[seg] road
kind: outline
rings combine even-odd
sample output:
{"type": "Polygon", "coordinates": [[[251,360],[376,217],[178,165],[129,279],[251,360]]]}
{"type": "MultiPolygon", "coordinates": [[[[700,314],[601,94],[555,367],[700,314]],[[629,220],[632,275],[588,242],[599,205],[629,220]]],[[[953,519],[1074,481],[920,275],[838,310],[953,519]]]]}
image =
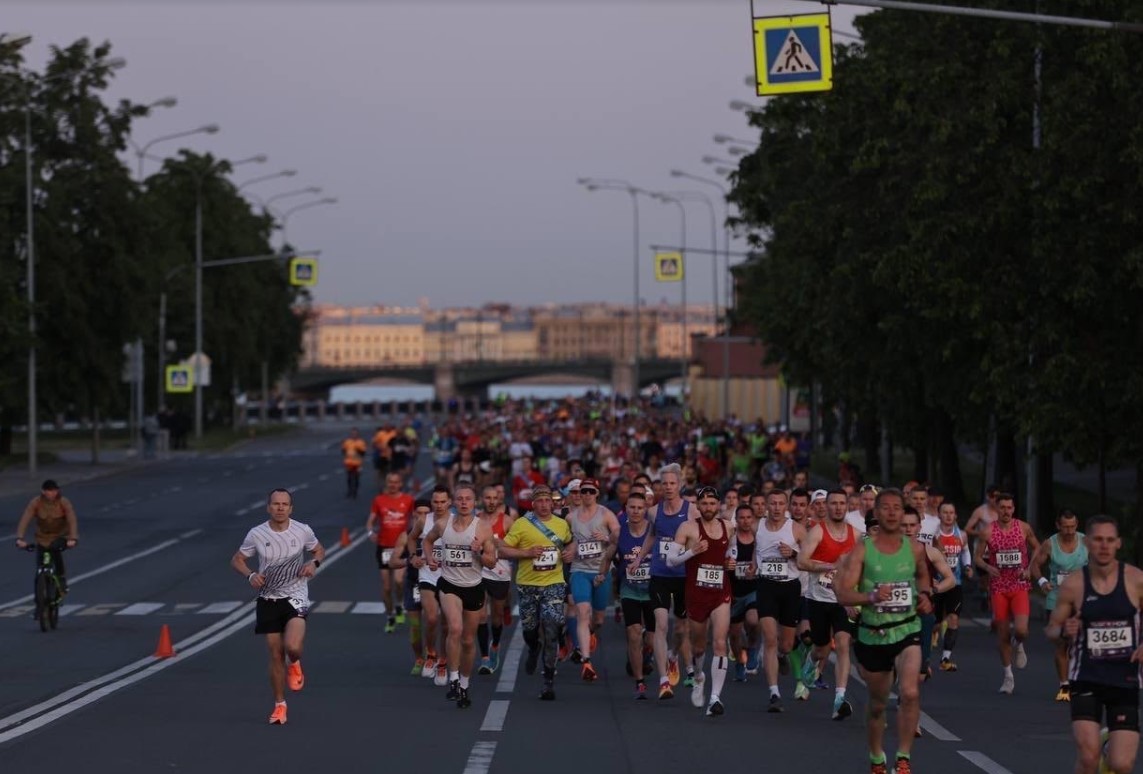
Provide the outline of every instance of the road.
{"type": "MultiPolygon", "coordinates": [[[[539,676],[527,677],[518,666],[521,643],[514,627],[505,632],[506,664],[494,677],[474,677],[472,709],[461,712],[430,681],[407,675],[411,661],[405,629],[384,635],[373,553],[360,535],[368,500],[346,501],[333,446],[343,427],[309,427],[293,437],[258,440],[233,453],[160,463],[67,487],[81,514],[81,546],[67,555],[72,586],[58,632],[42,634],[29,616],[30,558],[14,551],[0,566],[0,653],[4,653],[0,697],[0,770],[17,774],[42,770],[105,772],[231,772],[255,767],[273,772],[441,772],[445,774],[507,774],[526,771],[661,774],[704,771],[712,766],[837,773],[868,771],[863,745],[863,689],[853,682],[856,716],[839,724],[828,719],[832,692],[815,692],[809,703],[794,703],[786,683],[787,713],[767,715],[764,680],[727,684],[725,717],[707,718],[681,693],[673,702],[634,702],[626,675],[621,627],[609,620],[602,633],[598,683],[582,684],[572,664],[560,666],[555,703],[538,701],[539,676]],[[310,586],[315,605],[307,631],[306,690],[290,699],[290,723],[283,728],[266,725],[271,704],[262,640],[252,634],[251,594],[227,563],[248,528],[262,519],[265,493],[278,485],[295,489],[295,517],[312,525],[326,547],[337,547],[310,586]],[[152,658],[162,624],[170,626],[178,656],[163,661],[152,658]],[[345,550],[338,546],[342,526],[355,538],[345,550]]],[[[1016,695],[998,696],[1000,673],[984,619],[967,621],[958,646],[959,673],[937,675],[923,690],[925,736],[913,748],[917,771],[950,774],[1069,771],[1071,756],[1066,705],[1056,705],[1048,645],[1037,633],[1029,645],[1030,665],[1018,673],[1016,695]]],[[[0,497],[4,514],[18,514],[25,497],[0,497]]]]}

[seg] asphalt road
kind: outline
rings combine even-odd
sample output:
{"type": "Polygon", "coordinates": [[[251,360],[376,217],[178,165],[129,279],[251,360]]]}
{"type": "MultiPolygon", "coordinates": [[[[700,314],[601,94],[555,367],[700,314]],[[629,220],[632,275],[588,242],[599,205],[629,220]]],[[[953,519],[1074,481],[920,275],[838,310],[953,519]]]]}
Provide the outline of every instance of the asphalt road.
{"type": "MultiPolygon", "coordinates": [[[[373,552],[359,539],[369,500],[346,501],[334,444],[344,428],[328,425],[290,437],[257,441],[232,454],[170,461],[67,487],[81,514],[81,547],[67,555],[72,586],[58,632],[41,634],[22,599],[30,593],[31,558],[13,550],[0,570],[0,772],[19,774],[44,770],[99,772],[227,772],[256,768],[277,773],[422,771],[427,774],[668,772],[772,770],[843,773],[868,771],[864,749],[863,688],[851,680],[855,716],[841,723],[829,720],[831,691],[815,691],[809,703],[792,702],[792,684],[784,677],[785,714],[767,714],[764,679],[728,684],[723,694],[727,715],[711,719],[690,705],[687,690],[670,702],[633,702],[620,625],[607,620],[596,661],[600,680],[584,685],[574,664],[560,665],[555,703],[538,701],[539,676],[527,677],[518,665],[521,643],[514,627],[505,632],[505,666],[493,677],[474,676],[472,709],[460,711],[428,680],[408,675],[411,659],[405,626],[385,636],[373,552]],[[272,728],[266,721],[271,705],[263,640],[253,635],[251,593],[227,563],[248,528],[262,519],[265,493],[276,486],[295,488],[295,517],[312,525],[327,548],[337,546],[343,525],[351,530],[355,542],[331,555],[311,585],[312,609],[306,641],[306,688],[289,699],[290,723],[272,728]],[[152,657],[162,624],[170,626],[178,656],[161,661],[152,657]]],[[[941,774],[1070,772],[1072,756],[1066,705],[1055,704],[1049,646],[1037,632],[1029,645],[1030,665],[1018,673],[1015,696],[997,695],[1001,674],[984,619],[966,622],[958,647],[959,673],[937,675],[922,690],[925,735],[914,744],[915,770],[941,774]]],[[[0,498],[0,509],[14,519],[26,498],[0,498]]]]}

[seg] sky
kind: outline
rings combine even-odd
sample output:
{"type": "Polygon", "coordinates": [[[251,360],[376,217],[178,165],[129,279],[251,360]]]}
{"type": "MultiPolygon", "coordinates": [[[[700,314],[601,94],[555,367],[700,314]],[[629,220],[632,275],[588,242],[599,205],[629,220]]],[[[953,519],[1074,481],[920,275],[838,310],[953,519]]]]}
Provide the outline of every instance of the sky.
{"type": "MultiPolygon", "coordinates": [[[[337,197],[338,203],[299,210],[287,218],[289,240],[300,249],[322,250],[316,303],[356,305],[414,305],[424,297],[435,308],[505,302],[521,305],[599,301],[631,304],[634,281],[633,212],[626,192],[585,191],[577,177],[616,178],[650,190],[702,192],[714,200],[721,246],[722,196],[717,187],[670,177],[673,167],[713,180],[720,177],[702,156],[731,157],[712,135],[752,138],[745,114],[729,109],[731,99],[761,103],[745,80],[753,71],[751,0],[445,0],[328,2],[324,0],[132,1],[7,0],[4,29],[34,36],[26,52],[31,67],[41,69],[52,46],[65,46],[82,37],[109,42],[128,65],[116,75],[109,97],[145,103],[173,94],[179,105],[155,110],[133,129],[136,143],[216,122],[221,132],[157,144],[150,152],[170,156],[183,147],[233,160],[266,153],[266,165],[239,165],[231,177],[237,183],[292,167],[298,174],[249,187],[260,198],[321,185],[321,196],[297,195],[277,201],[286,208],[322,197],[337,197]]],[[[640,199],[640,297],[650,304],[679,302],[680,284],[655,283],[651,245],[679,245],[681,226],[678,206],[640,199]]],[[[692,254],[687,263],[688,301],[706,304],[713,294],[710,258],[692,254]]],[[[687,245],[710,248],[710,217],[705,203],[686,204],[687,245]]],[[[821,12],[821,4],[799,0],[753,0],[757,16],[821,12]]],[[[855,8],[833,7],[834,29],[851,32],[855,8]]]]}

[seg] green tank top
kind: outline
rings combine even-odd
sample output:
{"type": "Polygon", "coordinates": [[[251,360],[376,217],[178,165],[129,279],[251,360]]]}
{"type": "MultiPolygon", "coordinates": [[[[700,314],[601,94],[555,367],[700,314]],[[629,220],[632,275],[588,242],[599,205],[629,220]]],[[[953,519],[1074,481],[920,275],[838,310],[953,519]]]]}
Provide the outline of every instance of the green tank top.
{"type": "Polygon", "coordinates": [[[1088,564],[1088,552],[1084,541],[1085,535],[1081,532],[1077,532],[1077,545],[1071,553],[1064,552],[1060,547],[1057,540],[1057,535],[1052,535],[1050,539],[1050,555],[1047,578],[1054,588],[1046,595],[1045,608],[1050,611],[1055,609],[1059,586],[1068,575],[1081,569],[1088,564]]]}
{"type": "Polygon", "coordinates": [[[877,549],[872,538],[865,542],[865,558],[859,590],[867,594],[880,585],[889,585],[893,587],[893,595],[889,600],[875,605],[867,604],[862,607],[857,641],[869,645],[886,645],[898,643],[909,636],[920,632],[921,624],[916,614],[915,562],[911,542],[903,537],[899,550],[893,554],[884,554],[877,549]]]}

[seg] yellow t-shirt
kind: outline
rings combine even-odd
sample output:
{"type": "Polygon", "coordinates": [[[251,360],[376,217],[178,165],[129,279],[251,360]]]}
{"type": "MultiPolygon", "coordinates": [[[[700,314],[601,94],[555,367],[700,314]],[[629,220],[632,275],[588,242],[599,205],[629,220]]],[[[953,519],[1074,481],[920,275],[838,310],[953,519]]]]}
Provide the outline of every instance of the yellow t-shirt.
{"type": "MultiPolygon", "coordinates": [[[[516,582],[520,585],[547,586],[564,582],[562,558],[554,543],[524,517],[515,520],[503,541],[507,546],[524,550],[537,546],[547,549],[542,557],[517,560],[516,582]]],[[[540,522],[557,537],[566,544],[571,542],[572,538],[570,527],[566,521],[559,517],[553,516],[546,521],[540,522]]]]}

